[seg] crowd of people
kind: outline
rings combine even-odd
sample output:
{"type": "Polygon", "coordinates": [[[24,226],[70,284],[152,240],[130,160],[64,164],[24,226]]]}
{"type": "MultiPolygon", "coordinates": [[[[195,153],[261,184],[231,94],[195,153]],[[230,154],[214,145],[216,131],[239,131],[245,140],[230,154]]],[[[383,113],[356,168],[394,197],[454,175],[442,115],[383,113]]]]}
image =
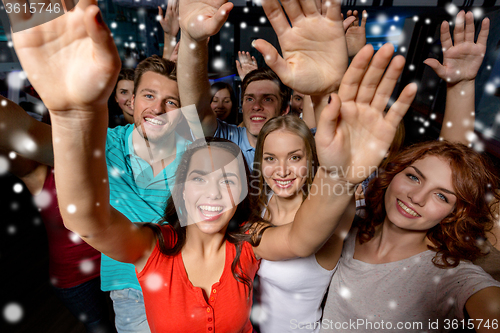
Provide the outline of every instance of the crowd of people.
{"type": "Polygon", "coordinates": [[[37,12],[30,17],[10,15],[13,28],[30,26],[29,33],[12,33],[15,51],[28,78],[49,111],[51,126],[28,117],[20,107],[7,99],[0,116],[8,131],[0,140],[0,148],[22,155],[23,167],[12,163],[10,171],[24,181],[33,196],[47,190],[53,197],[52,204],[41,211],[49,236],[52,275],[57,292],[91,332],[325,332],[422,331],[443,332],[458,328],[474,329],[478,332],[498,331],[500,316],[498,178],[488,158],[469,147],[469,133],[473,132],[475,79],[485,53],[489,29],[489,18],[483,19],[476,42],[473,13],[462,11],[457,14],[452,38],[448,22],[441,24],[442,63],[432,58],[425,61],[448,86],[443,122],[457,125],[442,128],[439,139],[402,148],[404,137],[403,119],[418,91],[414,82],[402,88],[394,101],[389,102],[406,62],[388,42],[376,51],[366,41],[366,12],[348,11],[342,16],[339,1],[265,0],[261,4],[278,38],[282,54],[261,38],[251,43],[263,56],[267,66],[259,68],[250,53],[240,52],[236,67],[241,80],[241,123],[235,89],[224,81],[211,84],[208,78],[208,39],[220,31],[234,5],[220,0],[170,0],[165,13],[158,9],[165,40],[162,56],[154,55],[140,62],[134,70],[123,68],[115,45],[95,0],[81,0],[73,10],[47,23],[37,25],[37,12]],[[18,132],[30,134],[39,149],[29,151],[12,143],[18,132]],[[108,322],[102,291],[109,291],[115,314],[115,326],[108,322]],[[86,242],[71,248],[60,241],[68,229],[86,242]],[[101,270],[82,275],[79,263],[90,258],[101,270]]]}

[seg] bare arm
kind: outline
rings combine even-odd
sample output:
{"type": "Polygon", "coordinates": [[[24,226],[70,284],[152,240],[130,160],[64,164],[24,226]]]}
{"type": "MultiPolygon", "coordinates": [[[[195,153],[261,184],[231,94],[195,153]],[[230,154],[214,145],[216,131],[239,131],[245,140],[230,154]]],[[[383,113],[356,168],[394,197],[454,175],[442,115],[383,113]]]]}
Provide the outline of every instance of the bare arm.
{"type": "Polygon", "coordinates": [[[161,25],[164,32],[164,39],[163,58],[170,60],[175,48],[177,43],[176,39],[179,29],[179,6],[177,0],[169,1],[168,2],[164,17],[162,8],[158,6],[159,13],[158,14],[159,21],[161,25]]]}
{"type": "Polygon", "coordinates": [[[196,137],[213,136],[217,128],[217,116],[210,106],[211,96],[207,65],[208,59],[208,38],[218,32],[227,18],[233,6],[225,0],[185,0],[180,3],[180,12],[181,38],[179,44],[179,55],[177,64],[179,92],[182,106],[195,105],[197,112],[197,117],[186,117],[196,137]],[[204,133],[198,133],[193,130],[200,123],[204,133]]]}
{"type": "Polygon", "coordinates": [[[342,80],[338,95],[332,94],[332,99],[322,112],[315,139],[321,168],[316,175],[309,195],[300,208],[296,215],[293,223],[265,230],[260,245],[254,248],[255,255],[270,260],[281,260],[296,257],[305,257],[317,252],[330,237],[338,225],[354,192],[354,185],[363,180],[358,171],[369,170],[371,166],[377,166],[390,145],[395,134],[397,126],[409,107],[416,94],[416,84],[407,85],[385,117],[383,111],[390,95],[404,66],[404,58],[398,56],[391,62],[393,48],[388,46],[372,58],[373,50],[372,46],[367,46],[358,53],[342,80]]]}
{"type": "Polygon", "coordinates": [[[476,332],[482,333],[485,332],[497,332],[500,324],[500,287],[489,287],[481,290],[472,295],[466,302],[465,307],[469,316],[474,322],[476,332]]]}
{"type": "Polygon", "coordinates": [[[0,134],[0,149],[7,151],[13,151],[24,157],[42,164],[53,166],[53,161],[52,138],[51,129],[49,125],[42,123],[31,117],[17,104],[0,95],[0,103],[2,103],[2,107],[0,107],[0,134]]]}
{"type": "Polygon", "coordinates": [[[441,26],[441,41],[443,48],[443,65],[435,59],[426,59],[425,63],[431,67],[439,77],[447,82],[447,91],[445,112],[440,136],[446,140],[469,144],[470,142],[468,134],[474,132],[475,110],[475,78],[484,58],[489,30],[489,19],[485,17],[476,43],[474,43],[474,21],[472,12],[466,13],[462,11],[457,14],[453,43],[448,22],[443,22],[441,26]]]}
{"type": "Polygon", "coordinates": [[[126,262],[139,262],[150,253],[154,246],[154,237],[151,231],[136,226],[109,205],[109,191],[107,169],[104,155],[107,127],[107,101],[116,80],[120,66],[120,59],[109,30],[103,21],[95,1],[81,0],[73,10],[47,23],[36,26],[40,14],[36,13],[29,17],[10,15],[12,24],[30,25],[36,27],[30,29],[28,33],[14,33],[13,38],[15,50],[30,81],[40,95],[51,115],[54,146],[54,163],[57,171],[55,175],[60,211],[66,227],[78,234],[93,247],[115,259],[126,262]],[[87,69],[82,73],[81,68],[87,69]]]}

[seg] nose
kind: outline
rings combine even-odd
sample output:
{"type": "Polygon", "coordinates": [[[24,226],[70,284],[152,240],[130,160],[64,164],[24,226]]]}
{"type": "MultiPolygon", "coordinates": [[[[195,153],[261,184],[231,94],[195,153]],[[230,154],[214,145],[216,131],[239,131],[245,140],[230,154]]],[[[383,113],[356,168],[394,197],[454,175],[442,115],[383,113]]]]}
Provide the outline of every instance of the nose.
{"type": "Polygon", "coordinates": [[[216,104],[216,108],[222,108],[223,106],[223,105],[222,101],[219,101],[214,104],[216,104]]]}
{"type": "Polygon", "coordinates": [[[151,110],[157,115],[165,113],[165,104],[162,100],[158,99],[156,100],[155,100],[151,106],[151,110]]]}
{"type": "Polygon", "coordinates": [[[261,101],[259,100],[255,100],[252,106],[252,110],[257,111],[259,111],[263,109],[262,104],[261,106],[261,101]]]}
{"type": "Polygon", "coordinates": [[[207,182],[206,197],[214,200],[222,198],[221,189],[219,185],[219,183],[220,182],[211,180],[207,182]]]}
{"type": "Polygon", "coordinates": [[[277,171],[277,176],[283,178],[285,178],[290,174],[288,166],[286,159],[285,161],[280,161],[279,168],[277,171]]]}
{"type": "Polygon", "coordinates": [[[407,195],[411,202],[416,205],[421,207],[424,206],[427,198],[427,193],[424,189],[420,188],[418,189],[413,189],[415,190],[409,192],[408,195],[407,195]]]}

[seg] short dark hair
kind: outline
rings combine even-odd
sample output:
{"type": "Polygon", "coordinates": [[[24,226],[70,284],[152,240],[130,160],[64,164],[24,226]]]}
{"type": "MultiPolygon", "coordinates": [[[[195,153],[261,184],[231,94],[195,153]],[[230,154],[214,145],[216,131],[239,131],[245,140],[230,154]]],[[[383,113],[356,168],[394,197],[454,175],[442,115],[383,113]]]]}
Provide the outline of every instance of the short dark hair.
{"type": "Polygon", "coordinates": [[[273,81],[279,86],[280,92],[280,113],[284,113],[286,111],[291,95],[291,89],[282,83],[282,82],[278,76],[275,72],[268,68],[259,68],[248,73],[244,78],[242,85],[242,100],[243,100],[245,92],[248,86],[251,82],[257,81],[268,80],[273,81]]]}
{"type": "Polygon", "coordinates": [[[137,87],[138,87],[143,74],[150,71],[164,76],[172,80],[177,81],[176,72],[176,64],[173,62],[160,57],[158,55],[154,55],[145,59],[138,64],[135,70],[134,81],[134,96],[136,93],[137,87]]]}

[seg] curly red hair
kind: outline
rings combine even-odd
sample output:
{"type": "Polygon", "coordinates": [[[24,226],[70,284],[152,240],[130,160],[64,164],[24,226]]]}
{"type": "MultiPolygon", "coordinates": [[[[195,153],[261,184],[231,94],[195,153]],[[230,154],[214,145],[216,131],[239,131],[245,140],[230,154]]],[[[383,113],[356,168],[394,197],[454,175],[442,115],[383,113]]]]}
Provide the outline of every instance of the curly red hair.
{"type": "Polygon", "coordinates": [[[493,203],[498,202],[499,196],[495,191],[498,187],[498,179],[494,172],[491,164],[485,157],[462,144],[452,143],[445,141],[431,141],[414,145],[408,148],[391,158],[384,172],[370,182],[366,195],[366,218],[358,223],[358,236],[361,243],[367,242],[374,237],[376,227],[382,223],[386,216],[384,197],[387,189],[393,178],[416,161],[428,156],[436,156],[449,162],[453,177],[452,182],[457,198],[455,210],[434,227],[428,230],[427,236],[434,246],[428,247],[437,253],[433,260],[434,265],[442,268],[455,267],[459,264],[460,260],[473,260],[483,255],[478,241],[486,239],[486,233],[492,229],[494,221],[493,203]]]}

